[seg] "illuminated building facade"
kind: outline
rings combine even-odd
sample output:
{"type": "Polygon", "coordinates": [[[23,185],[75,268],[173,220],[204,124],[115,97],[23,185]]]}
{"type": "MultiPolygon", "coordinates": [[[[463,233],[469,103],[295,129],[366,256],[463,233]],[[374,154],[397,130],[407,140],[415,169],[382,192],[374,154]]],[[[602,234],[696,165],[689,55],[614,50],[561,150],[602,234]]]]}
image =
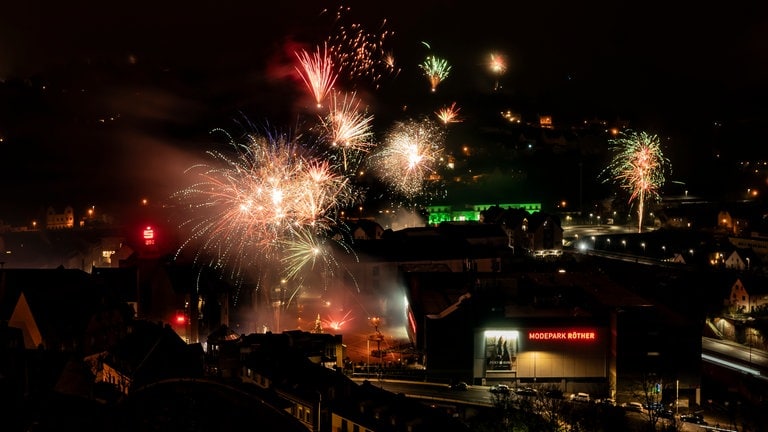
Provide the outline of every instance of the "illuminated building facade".
{"type": "Polygon", "coordinates": [[[498,207],[502,209],[515,209],[524,210],[530,213],[541,212],[541,203],[508,203],[506,204],[476,204],[464,206],[440,205],[427,206],[428,218],[428,225],[434,226],[444,222],[467,222],[472,221],[476,222],[481,220],[481,212],[489,209],[493,207],[498,207]]]}
{"type": "Polygon", "coordinates": [[[692,390],[700,385],[700,328],[618,286],[606,278],[592,274],[560,273],[556,272],[509,274],[404,273],[403,277],[408,288],[408,331],[414,343],[424,354],[424,362],[430,377],[442,377],[448,380],[462,380],[478,385],[507,384],[513,386],[537,384],[556,386],[564,392],[587,392],[594,396],[625,400],[642,375],[653,374],[680,381],[681,389],[692,390]]]}
{"type": "Polygon", "coordinates": [[[74,227],[74,209],[70,206],[66,206],[63,213],[58,213],[51,207],[48,208],[46,214],[46,229],[68,229],[74,227]]]}

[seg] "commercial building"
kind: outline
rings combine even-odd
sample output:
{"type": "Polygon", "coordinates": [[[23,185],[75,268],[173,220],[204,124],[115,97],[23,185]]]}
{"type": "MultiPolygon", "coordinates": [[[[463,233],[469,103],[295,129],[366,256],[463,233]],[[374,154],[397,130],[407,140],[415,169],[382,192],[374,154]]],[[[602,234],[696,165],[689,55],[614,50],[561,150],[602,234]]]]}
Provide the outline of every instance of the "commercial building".
{"type": "Polygon", "coordinates": [[[682,384],[686,390],[699,387],[700,343],[700,328],[661,306],[653,304],[619,286],[604,275],[579,271],[565,271],[554,266],[548,271],[495,274],[402,271],[407,293],[408,334],[423,353],[428,376],[433,379],[462,380],[478,385],[509,384],[515,386],[541,384],[556,386],[564,392],[586,392],[601,397],[625,399],[651,377],[660,382],[682,384]]]}

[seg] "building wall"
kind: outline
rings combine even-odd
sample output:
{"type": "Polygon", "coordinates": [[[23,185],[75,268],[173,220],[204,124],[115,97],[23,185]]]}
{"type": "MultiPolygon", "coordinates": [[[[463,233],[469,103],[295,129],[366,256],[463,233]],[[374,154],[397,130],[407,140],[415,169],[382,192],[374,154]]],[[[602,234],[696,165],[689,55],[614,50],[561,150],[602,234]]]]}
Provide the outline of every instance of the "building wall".
{"type": "Polygon", "coordinates": [[[46,227],[49,229],[59,229],[74,228],[74,212],[72,206],[67,206],[63,213],[59,214],[51,207],[48,208],[46,218],[46,227]]]}
{"type": "Polygon", "coordinates": [[[541,379],[562,381],[566,383],[584,380],[606,380],[608,376],[609,352],[609,338],[607,329],[595,326],[565,326],[548,328],[536,327],[511,326],[505,329],[478,329],[475,339],[474,377],[482,382],[535,381],[541,379]]]}
{"type": "Polygon", "coordinates": [[[729,242],[736,247],[742,249],[751,249],[759,256],[763,259],[768,255],[768,237],[756,237],[729,237],[729,242]]]}

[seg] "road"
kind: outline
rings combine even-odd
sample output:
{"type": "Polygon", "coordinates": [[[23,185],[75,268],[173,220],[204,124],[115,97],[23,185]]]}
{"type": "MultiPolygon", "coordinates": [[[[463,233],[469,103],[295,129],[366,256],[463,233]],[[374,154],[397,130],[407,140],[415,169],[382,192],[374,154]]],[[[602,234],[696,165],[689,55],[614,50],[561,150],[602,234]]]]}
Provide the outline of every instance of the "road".
{"type": "Polygon", "coordinates": [[[734,370],[748,374],[760,379],[768,380],[768,355],[765,351],[754,349],[731,341],[702,337],[702,356],[703,360],[734,370]]]}
{"type": "MultiPolygon", "coordinates": [[[[373,385],[394,393],[401,393],[411,398],[421,399],[426,403],[439,406],[458,405],[473,405],[487,407],[493,406],[492,396],[488,386],[470,386],[466,391],[452,390],[448,385],[435,383],[392,380],[369,380],[373,385]]],[[[702,425],[680,422],[679,431],[688,432],[714,431],[719,432],[737,432],[725,426],[727,422],[721,419],[705,414],[704,418],[708,425],[702,425]]],[[[632,422],[648,422],[647,413],[627,410],[626,414],[632,422]]],[[[356,382],[361,383],[366,379],[355,378],[356,382]]],[[[668,420],[659,419],[663,422],[668,420]]]]}

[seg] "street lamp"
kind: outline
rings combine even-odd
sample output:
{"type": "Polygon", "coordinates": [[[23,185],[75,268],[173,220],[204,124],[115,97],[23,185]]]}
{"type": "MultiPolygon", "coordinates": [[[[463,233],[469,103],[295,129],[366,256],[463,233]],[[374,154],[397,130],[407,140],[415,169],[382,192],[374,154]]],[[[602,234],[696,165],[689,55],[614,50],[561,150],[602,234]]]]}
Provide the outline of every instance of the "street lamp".
{"type": "MultiPolygon", "coordinates": [[[[378,328],[381,321],[381,317],[375,316],[377,317],[371,317],[370,320],[371,325],[374,327],[375,333],[369,336],[368,341],[375,341],[377,344],[377,351],[379,358],[379,370],[381,370],[383,357],[381,351],[381,342],[383,339],[383,335],[379,332],[378,328]]],[[[368,353],[370,353],[370,345],[368,348],[368,353]]]]}

